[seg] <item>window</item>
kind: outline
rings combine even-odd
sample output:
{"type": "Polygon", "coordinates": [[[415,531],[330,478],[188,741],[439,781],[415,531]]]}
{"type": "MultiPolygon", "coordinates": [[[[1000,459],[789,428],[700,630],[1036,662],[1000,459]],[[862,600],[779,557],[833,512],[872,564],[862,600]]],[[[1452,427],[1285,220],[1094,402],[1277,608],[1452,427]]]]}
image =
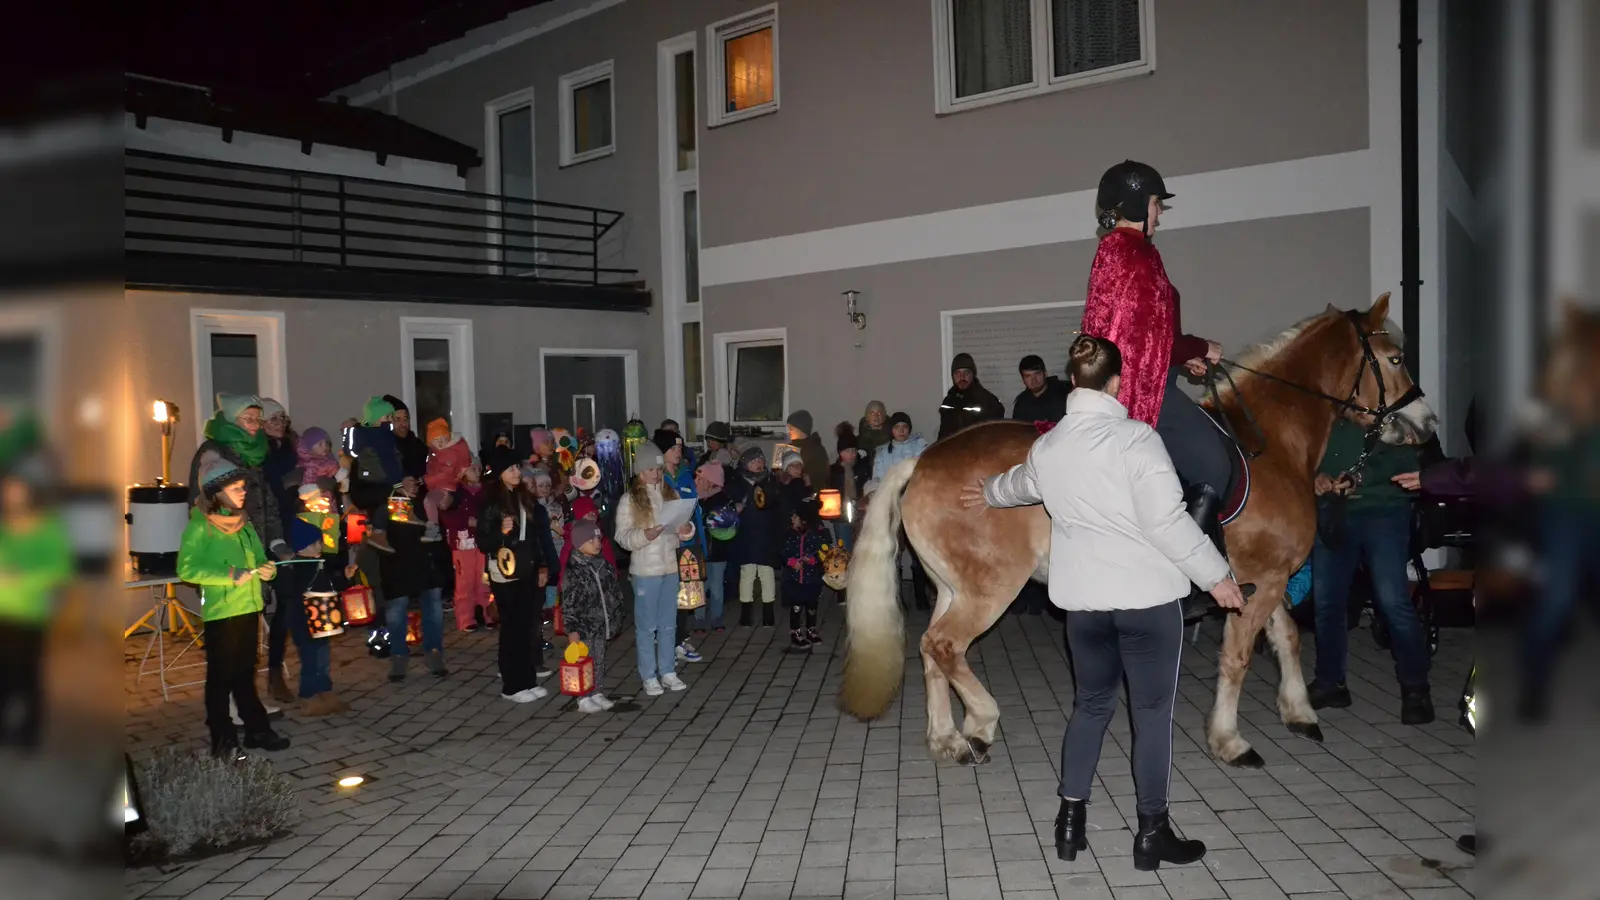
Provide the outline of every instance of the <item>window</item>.
{"type": "Polygon", "coordinates": [[[569,166],[611,155],[615,152],[614,117],[613,62],[609,60],[594,66],[562,76],[559,86],[561,125],[561,166],[569,166]]]}
{"type": "Polygon", "coordinates": [[[675,55],[672,63],[673,73],[677,171],[682,172],[697,169],[697,140],[695,106],[696,99],[695,82],[695,54],[693,50],[688,50],[675,55]]]}
{"type": "Polygon", "coordinates": [[[733,420],[742,424],[781,424],[785,416],[783,399],[784,387],[785,350],[782,343],[765,342],[731,346],[730,351],[733,420]]]}
{"type": "Polygon", "coordinates": [[[286,347],[283,339],[285,318],[282,312],[191,309],[190,313],[195,400],[192,417],[202,441],[204,424],[216,409],[215,398],[218,393],[240,393],[270,397],[291,408],[288,393],[286,347]]]}
{"type": "Polygon", "coordinates": [[[698,422],[704,417],[703,400],[701,330],[701,323],[697,321],[682,324],[682,345],[684,380],[685,416],[689,420],[685,425],[689,427],[693,437],[698,435],[698,422]]]}
{"type": "Polygon", "coordinates": [[[496,246],[491,250],[491,261],[499,263],[496,269],[499,274],[526,276],[537,275],[538,210],[536,201],[533,91],[529,88],[485,104],[488,192],[502,199],[490,201],[489,238],[496,246]]]}
{"type": "Polygon", "coordinates": [[[710,26],[707,41],[711,59],[708,68],[710,96],[708,124],[712,127],[776,111],[779,105],[777,36],[778,30],[777,5],[771,5],[710,26]]]}
{"type": "Polygon", "coordinates": [[[683,228],[685,303],[699,303],[701,294],[699,271],[698,197],[697,190],[690,190],[683,193],[683,228]]]}
{"type": "Polygon", "coordinates": [[[933,0],[935,22],[936,112],[943,113],[1153,72],[1154,64],[1150,0],[933,0]]]}
{"type": "Polygon", "coordinates": [[[414,407],[415,425],[420,429],[436,418],[451,419],[450,341],[443,338],[413,338],[414,407]]]}
{"type": "Polygon", "coordinates": [[[260,390],[256,335],[214,332],[210,336],[211,351],[210,359],[213,393],[256,395],[260,390]]]}
{"type": "Polygon", "coordinates": [[[411,410],[412,428],[423,434],[427,423],[435,418],[446,418],[453,432],[460,435],[469,447],[477,448],[479,419],[476,408],[473,320],[401,316],[400,321],[400,340],[401,398],[411,410]]]}

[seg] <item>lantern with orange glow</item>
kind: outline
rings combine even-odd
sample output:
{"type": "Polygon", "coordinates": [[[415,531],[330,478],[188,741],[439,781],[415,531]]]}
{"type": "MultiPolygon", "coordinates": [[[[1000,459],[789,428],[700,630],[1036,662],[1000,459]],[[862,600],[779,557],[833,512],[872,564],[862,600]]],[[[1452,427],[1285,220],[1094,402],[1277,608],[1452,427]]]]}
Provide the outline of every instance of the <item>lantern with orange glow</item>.
{"type": "Polygon", "coordinates": [[[344,616],[340,606],[338,595],[331,592],[309,591],[302,596],[308,630],[313,638],[329,637],[343,633],[344,616]]]}
{"type": "Polygon", "coordinates": [[[560,690],[564,695],[575,696],[584,696],[595,688],[595,677],[594,662],[589,653],[589,648],[584,642],[578,641],[569,644],[566,649],[563,662],[559,665],[560,690]]]}
{"type": "Polygon", "coordinates": [[[843,514],[843,503],[841,491],[830,489],[824,489],[819,492],[818,497],[820,504],[819,517],[825,520],[838,520],[843,514]]]}
{"type": "Polygon", "coordinates": [[[408,646],[419,646],[422,641],[422,619],[420,611],[408,611],[405,641],[408,646]]]}
{"type": "Polygon", "coordinates": [[[553,607],[552,616],[553,633],[557,636],[565,636],[564,618],[562,606],[559,602],[553,607]]]}
{"type": "Polygon", "coordinates": [[[396,488],[390,496],[388,503],[390,518],[393,521],[411,524],[423,524],[415,516],[413,499],[405,494],[403,490],[396,488]]]}
{"type": "Polygon", "coordinates": [[[362,543],[367,533],[367,519],[364,513],[353,511],[346,514],[346,533],[348,543],[353,546],[362,543]]]}
{"type": "Polygon", "coordinates": [[[351,626],[366,626],[376,619],[376,606],[371,587],[365,585],[354,585],[341,592],[340,599],[346,623],[351,626]]]}

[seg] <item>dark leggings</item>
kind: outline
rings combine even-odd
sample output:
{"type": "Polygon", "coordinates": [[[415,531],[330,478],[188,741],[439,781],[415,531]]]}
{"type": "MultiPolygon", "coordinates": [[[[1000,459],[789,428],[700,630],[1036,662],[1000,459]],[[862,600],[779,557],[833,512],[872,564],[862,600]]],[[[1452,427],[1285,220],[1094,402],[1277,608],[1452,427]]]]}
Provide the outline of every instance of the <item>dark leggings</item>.
{"type": "Polygon", "coordinates": [[[1204,409],[1191,399],[1178,384],[1179,368],[1174,368],[1169,371],[1156,429],[1164,444],[1180,480],[1186,487],[1198,483],[1208,484],[1219,494],[1226,494],[1233,467],[1225,437],[1204,409]]]}
{"type": "Polygon", "coordinates": [[[204,628],[206,667],[204,694],[206,721],[215,747],[235,743],[237,734],[229,710],[229,697],[233,699],[247,734],[258,734],[270,730],[268,715],[257,694],[255,672],[258,659],[258,612],[205,621],[204,628]]]}
{"type": "Polygon", "coordinates": [[[38,748],[41,739],[43,722],[42,668],[46,634],[45,627],[21,623],[2,623],[0,627],[0,745],[30,749],[38,748]],[[16,724],[11,724],[14,715],[16,724]]]}
{"type": "Polygon", "coordinates": [[[505,583],[491,582],[491,592],[498,609],[500,620],[498,658],[503,695],[511,695],[537,686],[537,670],[542,660],[541,630],[544,590],[538,587],[536,581],[524,578],[505,583]]]}
{"type": "Polygon", "coordinates": [[[1063,739],[1060,797],[1088,800],[1107,728],[1113,716],[1124,675],[1127,681],[1134,739],[1131,757],[1139,814],[1157,814],[1167,809],[1172,757],[1172,723],[1182,645],[1183,617],[1178,600],[1148,609],[1067,612],[1065,630],[1076,687],[1075,705],[1063,739]]]}

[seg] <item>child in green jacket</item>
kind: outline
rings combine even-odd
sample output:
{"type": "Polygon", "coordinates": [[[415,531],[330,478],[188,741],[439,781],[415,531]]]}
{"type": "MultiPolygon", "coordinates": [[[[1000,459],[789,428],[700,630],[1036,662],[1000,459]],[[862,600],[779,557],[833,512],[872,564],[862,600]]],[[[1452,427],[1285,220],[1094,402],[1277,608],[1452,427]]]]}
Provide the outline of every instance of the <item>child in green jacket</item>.
{"type": "Polygon", "coordinates": [[[67,527],[60,515],[38,504],[35,493],[44,483],[45,470],[39,456],[0,475],[0,746],[14,746],[30,751],[38,748],[42,734],[44,706],[42,687],[43,656],[56,593],[73,577],[74,555],[67,527]]]}
{"type": "Polygon", "coordinates": [[[274,751],[289,747],[289,740],[272,731],[266,711],[257,694],[255,679],[258,657],[258,624],[263,605],[261,582],[275,578],[277,568],[243,513],[246,496],[246,473],[219,455],[206,453],[198,466],[200,490],[181,541],[178,563],[178,577],[200,589],[207,669],[204,696],[207,726],[210,732],[213,755],[223,759],[242,759],[239,740],[228,707],[231,696],[244,723],[243,747],[274,751]]]}

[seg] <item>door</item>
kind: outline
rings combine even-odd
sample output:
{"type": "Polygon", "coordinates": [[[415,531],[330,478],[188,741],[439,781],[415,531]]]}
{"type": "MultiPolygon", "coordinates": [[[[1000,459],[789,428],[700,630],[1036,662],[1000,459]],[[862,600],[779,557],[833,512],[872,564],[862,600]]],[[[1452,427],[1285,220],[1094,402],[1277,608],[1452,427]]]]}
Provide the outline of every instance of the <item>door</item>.
{"type": "Polygon", "coordinates": [[[547,355],[544,360],[544,390],[546,426],[565,428],[574,432],[580,426],[593,431],[603,427],[620,430],[628,419],[625,358],[618,356],[578,355],[547,355]]]}

